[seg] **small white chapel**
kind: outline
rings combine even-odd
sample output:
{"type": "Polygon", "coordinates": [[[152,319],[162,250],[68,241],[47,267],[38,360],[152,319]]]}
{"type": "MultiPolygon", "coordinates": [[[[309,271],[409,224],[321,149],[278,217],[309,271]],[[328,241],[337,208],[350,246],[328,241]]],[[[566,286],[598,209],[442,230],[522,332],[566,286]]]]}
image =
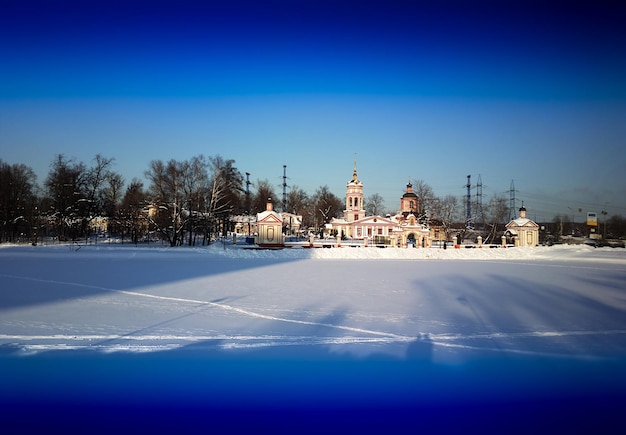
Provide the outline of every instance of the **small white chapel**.
{"type": "Polygon", "coordinates": [[[515,246],[527,247],[528,246],[537,246],[539,243],[539,225],[526,217],[526,209],[523,205],[519,210],[519,217],[510,221],[506,226],[505,235],[512,238],[515,246]]]}

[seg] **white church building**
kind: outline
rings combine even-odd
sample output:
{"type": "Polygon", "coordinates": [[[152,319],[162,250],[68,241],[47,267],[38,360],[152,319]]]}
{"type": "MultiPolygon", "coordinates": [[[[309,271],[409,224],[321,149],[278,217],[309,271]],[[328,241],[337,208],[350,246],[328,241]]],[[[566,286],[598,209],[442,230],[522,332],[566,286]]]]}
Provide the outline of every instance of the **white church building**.
{"type": "Polygon", "coordinates": [[[413,192],[410,180],[407,185],[407,189],[400,202],[401,210],[394,216],[366,216],[364,205],[363,183],[358,179],[355,160],[352,178],[346,185],[346,193],[345,208],[343,218],[333,218],[327,226],[327,232],[337,234],[339,237],[361,241],[366,245],[374,244],[381,245],[400,246],[431,247],[430,229],[419,223],[417,214],[419,197],[413,192]]]}
{"type": "Polygon", "coordinates": [[[506,226],[505,236],[512,238],[515,246],[537,246],[539,243],[539,225],[533,221],[526,217],[526,209],[523,205],[519,210],[519,217],[510,221],[506,226]]]}

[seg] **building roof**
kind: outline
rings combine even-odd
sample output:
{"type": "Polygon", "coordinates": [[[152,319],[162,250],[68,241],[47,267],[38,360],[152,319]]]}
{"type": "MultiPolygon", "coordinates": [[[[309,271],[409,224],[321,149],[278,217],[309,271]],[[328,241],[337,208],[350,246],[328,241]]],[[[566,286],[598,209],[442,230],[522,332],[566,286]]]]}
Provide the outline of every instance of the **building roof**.
{"type": "Polygon", "coordinates": [[[335,218],[331,219],[331,224],[342,225],[352,225],[356,226],[363,225],[397,225],[397,223],[390,219],[379,215],[374,216],[367,216],[363,218],[349,222],[342,218],[335,218]]]}
{"type": "Polygon", "coordinates": [[[273,211],[269,211],[265,211],[257,214],[257,221],[258,223],[267,222],[273,222],[282,223],[283,219],[281,215],[273,211]]]}
{"type": "Polygon", "coordinates": [[[507,228],[514,227],[538,227],[538,224],[537,224],[533,221],[527,218],[518,218],[509,222],[506,226],[507,228]]]}

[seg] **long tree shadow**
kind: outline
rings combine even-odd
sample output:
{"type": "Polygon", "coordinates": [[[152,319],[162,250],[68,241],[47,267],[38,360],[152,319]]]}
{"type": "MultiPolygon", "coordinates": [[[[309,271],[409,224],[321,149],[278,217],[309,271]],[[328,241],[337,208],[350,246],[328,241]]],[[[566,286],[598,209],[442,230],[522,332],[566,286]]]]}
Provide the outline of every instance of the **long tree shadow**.
{"type": "Polygon", "coordinates": [[[626,308],[623,303],[625,293],[617,284],[624,274],[617,270],[614,277],[606,276],[601,279],[585,278],[590,284],[589,291],[569,288],[558,279],[538,286],[535,280],[488,273],[478,279],[454,273],[445,278],[434,281],[425,280],[415,284],[424,292],[429,295],[432,311],[439,316],[438,321],[452,325],[459,334],[457,338],[441,344],[453,344],[458,346],[512,354],[521,352],[542,353],[583,358],[626,357],[626,308]]]}
{"type": "Polygon", "coordinates": [[[166,249],[126,247],[102,248],[88,246],[76,252],[58,247],[13,247],[0,250],[0,311],[19,307],[30,306],[90,297],[111,291],[139,289],[157,285],[249,270],[306,259],[308,253],[302,250],[295,255],[265,255],[261,253],[247,258],[231,258],[203,249],[166,249]]]}

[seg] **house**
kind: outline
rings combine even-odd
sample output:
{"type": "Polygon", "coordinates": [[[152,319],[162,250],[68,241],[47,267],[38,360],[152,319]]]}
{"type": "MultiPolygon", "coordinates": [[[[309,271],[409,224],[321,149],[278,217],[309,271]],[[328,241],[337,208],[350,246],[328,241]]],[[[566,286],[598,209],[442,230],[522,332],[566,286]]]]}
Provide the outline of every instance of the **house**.
{"type": "Polygon", "coordinates": [[[285,212],[281,212],[280,214],[283,220],[284,226],[284,231],[286,235],[292,236],[297,235],[301,235],[301,231],[303,216],[293,213],[285,212]]]}
{"type": "Polygon", "coordinates": [[[234,232],[238,235],[244,236],[251,236],[257,232],[256,221],[256,216],[250,215],[238,215],[234,216],[230,216],[230,220],[232,224],[234,232]]]}
{"type": "Polygon", "coordinates": [[[519,217],[509,222],[506,226],[505,236],[508,238],[512,238],[515,246],[525,247],[530,246],[537,246],[539,243],[539,225],[526,217],[526,209],[523,205],[519,210],[519,217]]]}

